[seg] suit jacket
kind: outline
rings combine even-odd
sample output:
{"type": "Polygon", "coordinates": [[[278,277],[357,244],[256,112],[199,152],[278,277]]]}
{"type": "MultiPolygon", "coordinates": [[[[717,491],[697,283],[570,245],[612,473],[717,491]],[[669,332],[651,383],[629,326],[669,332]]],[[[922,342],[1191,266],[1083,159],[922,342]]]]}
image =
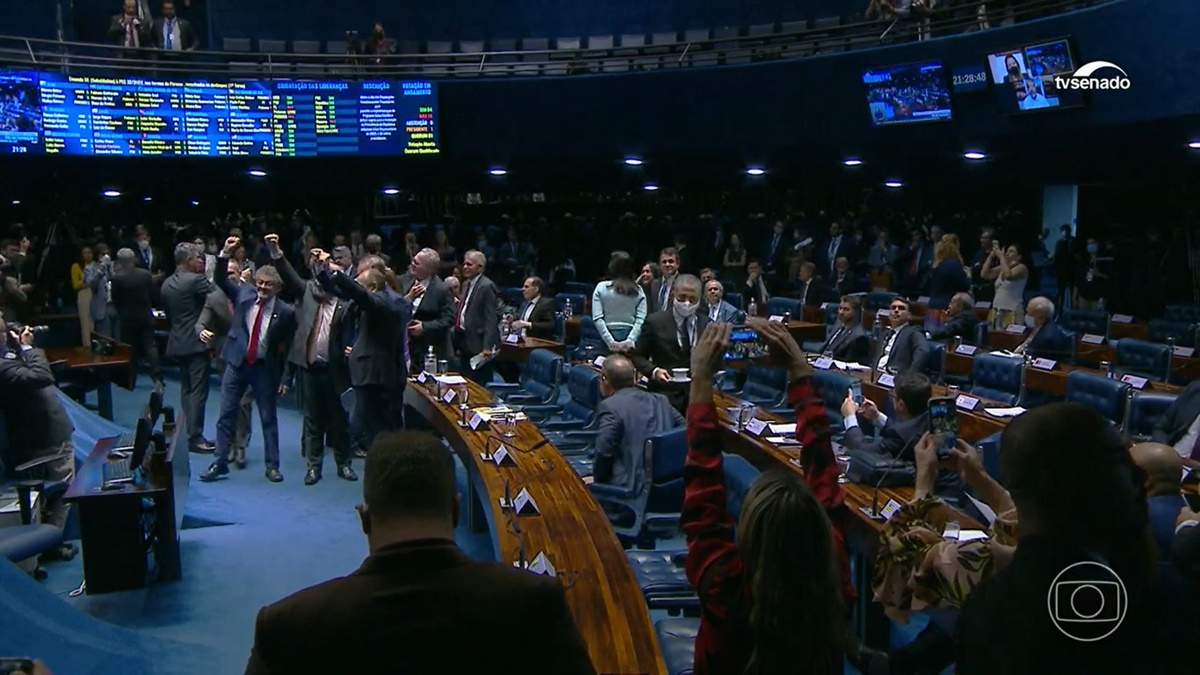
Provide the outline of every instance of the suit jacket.
{"type": "Polygon", "coordinates": [[[469,289],[469,297],[466,292],[459,293],[467,303],[461,310],[462,318],[461,348],[469,357],[478,354],[489,348],[497,348],[500,340],[499,335],[500,310],[496,286],[489,278],[481,274],[471,282],[473,287],[469,289]]]}
{"type": "Polygon", "coordinates": [[[775,235],[773,231],[766,238],[761,262],[766,270],[773,271],[786,270],[787,259],[794,252],[794,243],[788,233],[781,233],[777,242],[775,240],[775,235]]]}
{"type": "Polygon", "coordinates": [[[1072,338],[1056,323],[1051,322],[1043,325],[1033,336],[1025,350],[1026,354],[1034,357],[1061,360],[1070,358],[1072,354],[1072,338]]]}
{"type": "MultiPolygon", "coordinates": [[[[673,293],[669,288],[666,292],[665,302],[660,302],[660,297],[663,291],[665,280],[666,277],[652,280],[647,297],[647,309],[648,313],[670,309],[673,305],[674,300],[673,293]]],[[[679,278],[677,273],[675,278],[679,278]]]]}
{"type": "Polygon", "coordinates": [[[111,301],[109,294],[109,282],[112,276],[112,268],[108,265],[96,261],[84,267],[84,284],[92,290],[92,297],[89,305],[90,315],[93,321],[101,321],[107,318],[108,312],[108,306],[111,301]]]}
{"type": "Polygon", "coordinates": [[[828,301],[834,301],[831,297],[837,294],[831,289],[826,287],[819,278],[814,276],[807,283],[798,278],[793,282],[791,290],[786,293],[787,297],[803,301],[803,306],[817,307],[828,301]]]}
{"type": "Polygon", "coordinates": [[[246,671],[247,675],[294,673],[378,671],[386,662],[388,672],[463,675],[486,672],[554,673],[558,675],[590,675],[596,672],[567,605],[561,580],[534,575],[504,563],[477,562],[467,557],[451,540],[431,539],[392,545],[373,552],[356,572],[301,591],[261,610],[257,617],[254,644],[246,671]],[[488,627],[475,632],[470,649],[445,650],[446,636],[464,626],[488,627]],[[522,631],[536,632],[536,649],[517,648],[513,636],[522,631]],[[346,644],[358,645],[347,652],[346,644]]]}
{"type": "Polygon", "coordinates": [[[162,302],[168,317],[170,328],[165,355],[169,357],[178,357],[206,353],[209,347],[202,343],[195,328],[210,293],[216,288],[204,274],[185,271],[177,271],[164,280],[160,291],[162,302]]]}
{"type": "MultiPolygon", "coordinates": [[[[915,446],[925,432],[929,431],[928,412],[906,420],[901,420],[897,414],[889,416],[886,423],[879,431],[878,438],[868,441],[862,429],[856,426],[846,430],[842,442],[845,447],[852,450],[862,450],[910,462],[915,462],[915,446]]],[[[962,491],[962,482],[957,473],[950,470],[939,470],[934,487],[936,495],[959,499],[962,491]]]]}
{"type": "MultiPolygon", "coordinates": [[[[228,274],[228,259],[219,256],[214,273],[214,281],[232,302],[234,311],[226,341],[221,354],[222,359],[229,367],[238,368],[243,365],[250,342],[251,327],[247,325],[248,317],[252,315],[258,296],[256,288],[249,284],[234,284],[228,274]]],[[[296,330],[296,314],[291,305],[277,297],[273,299],[272,312],[264,344],[258,344],[258,359],[266,362],[274,378],[281,378],[287,353],[296,330]]]]}
{"type": "Polygon", "coordinates": [[[714,320],[711,312],[712,308],[706,304],[702,307],[703,313],[710,321],[715,321],[718,323],[727,323],[740,324],[745,322],[745,316],[743,312],[726,301],[723,300],[718,303],[716,316],[714,320]]]}
{"type": "MultiPolygon", "coordinates": [[[[448,287],[435,273],[425,283],[425,293],[420,302],[413,310],[412,319],[423,323],[424,334],[420,337],[410,337],[410,354],[414,361],[424,358],[429,346],[434,347],[434,353],[440,358],[445,358],[450,352],[449,335],[455,321],[456,305],[448,287]]],[[[407,294],[416,280],[409,271],[399,277],[400,293],[407,294]]]]}
{"type": "Polygon", "coordinates": [[[829,248],[832,243],[832,238],[825,238],[817,249],[819,263],[818,268],[820,274],[834,276],[836,272],[833,265],[839,257],[846,257],[854,270],[855,259],[854,238],[844,232],[840,237],[837,248],[831,257],[829,253],[829,248]]]}
{"type": "Polygon", "coordinates": [[[864,364],[870,360],[870,337],[859,322],[855,322],[849,327],[837,325],[833,330],[822,349],[822,353],[831,352],[835,360],[864,364]]]}
{"type": "Polygon", "coordinates": [[[57,393],[55,379],[44,351],[40,349],[18,349],[0,348],[0,407],[3,411],[8,437],[8,455],[3,459],[11,467],[43,456],[45,451],[71,440],[74,427],[57,393]]]}
{"type": "Polygon", "coordinates": [[[1200,380],[1195,380],[1188,385],[1168,408],[1156,423],[1152,435],[1152,441],[1169,445],[1175,445],[1185,436],[1190,426],[1200,414],[1200,380]]]}
{"type": "MultiPolygon", "coordinates": [[[[539,296],[529,317],[531,325],[525,332],[526,336],[553,340],[555,331],[555,317],[556,303],[551,297],[539,296]]],[[[529,304],[527,300],[521,304],[516,313],[516,318],[521,319],[529,304]]]]}
{"type": "MultiPolygon", "coordinates": [[[[655,368],[659,367],[667,369],[690,367],[690,348],[685,351],[679,344],[678,330],[673,311],[667,310],[648,315],[633,350],[629,355],[638,371],[650,379],[648,386],[650,390],[665,394],[670,402],[677,410],[681,410],[687,405],[687,387],[676,384],[663,384],[653,381],[652,375],[655,368]]],[[[694,340],[698,340],[709,322],[707,316],[697,311],[697,321],[694,340]]]]}
{"type": "Polygon", "coordinates": [[[836,274],[831,276],[831,284],[830,288],[833,295],[837,295],[839,299],[843,296],[860,292],[863,290],[859,280],[852,272],[848,271],[842,279],[837,278],[836,274]]]}
{"type": "Polygon", "coordinates": [[[144,250],[136,242],[132,242],[129,246],[135,253],[135,258],[139,267],[146,269],[153,273],[164,272],[167,268],[168,258],[164,257],[161,251],[155,247],[151,246],[144,250]]]}
{"type": "MultiPolygon", "coordinates": [[[[191,22],[185,19],[176,16],[176,23],[179,34],[180,48],[184,51],[189,51],[195,49],[199,43],[191,22]]],[[[152,22],[149,35],[151,46],[160,49],[165,49],[165,18],[161,17],[152,22]]]]}
{"type": "MultiPolygon", "coordinates": [[[[289,374],[295,367],[308,369],[308,347],[322,304],[316,296],[325,293],[316,280],[303,281],[285,256],[274,261],[289,295],[296,298],[296,330],[288,352],[289,374]]],[[[334,300],[335,306],[329,329],[328,352],[325,356],[339,391],[343,391],[349,384],[345,366],[344,350],[348,345],[345,338],[348,334],[345,327],[350,307],[350,303],[335,296],[334,300]]]]}
{"type": "MultiPolygon", "coordinates": [[[[886,367],[896,372],[913,369],[918,370],[924,367],[929,350],[927,342],[921,328],[915,325],[910,324],[901,328],[894,342],[886,367]]],[[[882,349],[888,339],[886,335],[880,341],[881,348],[879,358],[882,358],[882,349]]]]}
{"type": "Polygon", "coordinates": [[[136,267],[118,270],[111,276],[112,302],[121,324],[133,326],[145,326],[153,323],[153,306],[154,284],[151,272],[143,268],[136,267]]]}
{"type": "MultiPolygon", "coordinates": [[[[124,14],[116,14],[111,16],[107,34],[111,41],[118,46],[123,46],[124,40],[125,30],[122,22],[124,18],[124,14]]],[[[146,20],[140,20],[140,25],[136,30],[139,37],[139,45],[142,47],[151,47],[149,31],[150,21],[146,20]]]]}
{"type": "MultiPolygon", "coordinates": [[[[652,393],[636,387],[627,387],[602,400],[598,406],[598,432],[595,442],[595,459],[593,474],[596,483],[608,484],[632,490],[636,486],[637,471],[646,474],[645,457],[645,444],[649,437],[684,425],[683,417],[662,394],[652,393]]],[[[649,475],[644,475],[643,482],[649,480],[649,475]]]]}
{"type": "Polygon", "coordinates": [[[1175,524],[1180,511],[1184,506],[1188,506],[1182,495],[1177,492],[1173,494],[1160,495],[1148,498],[1148,512],[1150,529],[1158,549],[1160,563],[1170,561],[1172,556],[1172,543],[1175,537],[1175,524]]]}
{"type": "Polygon", "coordinates": [[[962,338],[964,342],[974,344],[977,339],[977,330],[980,320],[973,310],[967,310],[949,317],[946,323],[930,332],[930,339],[937,340],[942,340],[954,337],[962,338]]]}
{"type": "Polygon", "coordinates": [[[742,295],[743,301],[743,310],[749,311],[749,306],[752,299],[757,305],[757,310],[762,313],[770,296],[770,290],[767,285],[766,279],[760,276],[759,282],[752,285],[749,280],[740,285],[739,289],[742,295]]]}
{"type": "Polygon", "coordinates": [[[347,341],[352,347],[349,363],[350,384],[355,387],[376,386],[395,388],[402,382],[403,338],[408,319],[385,289],[372,293],[342,272],[332,273],[322,270],[317,276],[318,282],[328,291],[353,303],[352,313],[343,330],[348,332],[347,341]]]}
{"type": "Polygon", "coordinates": [[[215,288],[207,297],[196,326],[196,333],[206,330],[213,332],[215,336],[209,341],[209,346],[215,354],[219,355],[223,353],[224,345],[232,322],[233,314],[230,300],[220,288],[215,288]]]}
{"type": "Polygon", "coordinates": [[[1172,554],[1171,560],[1178,570],[1195,584],[1200,584],[1200,526],[1186,526],[1174,535],[1171,548],[1172,554]]]}

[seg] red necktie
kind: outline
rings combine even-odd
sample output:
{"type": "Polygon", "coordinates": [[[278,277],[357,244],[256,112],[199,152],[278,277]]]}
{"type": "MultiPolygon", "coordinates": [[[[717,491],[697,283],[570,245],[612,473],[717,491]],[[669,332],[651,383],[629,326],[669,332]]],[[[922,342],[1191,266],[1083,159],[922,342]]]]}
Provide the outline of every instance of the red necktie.
{"type": "Polygon", "coordinates": [[[256,363],[258,354],[259,336],[262,324],[263,316],[265,314],[263,300],[258,300],[253,307],[256,314],[249,340],[246,356],[246,363],[252,365],[256,363]]]}

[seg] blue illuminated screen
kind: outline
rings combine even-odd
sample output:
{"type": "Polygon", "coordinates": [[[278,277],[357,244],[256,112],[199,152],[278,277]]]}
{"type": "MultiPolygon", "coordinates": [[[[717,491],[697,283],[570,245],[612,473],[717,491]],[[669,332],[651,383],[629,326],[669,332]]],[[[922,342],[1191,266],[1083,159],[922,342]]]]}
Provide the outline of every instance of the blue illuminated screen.
{"type": "Polygon", "coordinates": [[[435,85],[428,81],[217,81],[85,76],[0,70],[0,154],[14,153],[80,155],[323,157],[345,155],[427,155],[440,153],[435,85]]]}
{"type": "Polygon", "coordinates": [[[951,119],[952,111],[950,93],[942,62],[938,60],[869,70],[864,72],[863,81],[866,86],[871,118],[875,126],[951,119]]]}

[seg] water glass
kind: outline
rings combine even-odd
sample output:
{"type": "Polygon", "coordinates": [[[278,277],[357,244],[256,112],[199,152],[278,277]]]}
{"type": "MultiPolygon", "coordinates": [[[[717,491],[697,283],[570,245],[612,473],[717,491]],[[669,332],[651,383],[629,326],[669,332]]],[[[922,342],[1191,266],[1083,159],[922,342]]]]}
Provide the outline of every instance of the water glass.
{"type": "Polygon", "coordinates": [[[458,387],[457,393],[459,400],[459,410],[467,410],[469,407],[468,403],[469,395],[469,385],[463,384],[458,387]]]}
{"type": "Polygon", "coordinates": [[[738,409],[739,423],[739,430],[745,429],[750,420],[754,419],[756,408],[753,404],[745,404],[738,409]]]}
{"type": "Polygon", "coordinates": [[[950,397],[957,398],[959,394],[960,390],[959,385],[947,385],[947,396],[950,397]]]}
{"type": "Polygon", "coordinates": [[[437,375],[444,375],[448,373],[449,369],[448,360],[443,359],[437,361],[437,375]]]}
{"type": "Polygon", "coordinates": [[[515,437],[516,419],[515,413],[507,413],[500,416],[504,419],[502,426],[503,431],[502,434],[504,438],[511,438],[515,437]]]}
{"type": "Polygon", "coordinates": [[[851,460],[849,456],[841,455],[836,456],[836,460],[839,470],[838,483],[843,484],[850,482],[847,474],[851,460]]]}

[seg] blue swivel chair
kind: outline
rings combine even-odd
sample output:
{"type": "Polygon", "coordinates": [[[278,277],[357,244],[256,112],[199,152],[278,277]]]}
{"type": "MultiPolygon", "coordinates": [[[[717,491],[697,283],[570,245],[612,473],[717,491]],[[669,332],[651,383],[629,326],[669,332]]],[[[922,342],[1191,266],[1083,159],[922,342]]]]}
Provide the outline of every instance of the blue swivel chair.
{"type": "Polygon", "coordinates": [[[979,354],[974,357],[972,371],[972,384],[969,390],[971,394],[1007,405],[1016,405],[1022,396],[1024,360],[1017,358],[1012,358],[991,354],[979,354]]]}
{"type": "Polygon", "coordinates": [[[1118,380],[1082,371],[1074,371],[1067,374],[1065,398],[1068,401],[1083,403],[1095,409],[1114,424],[1119,424],[1125,417],[1125,410],[1130,386],[1118,380]]]}
{"type": "Polygon", "coordinates": [[[739,395],[742,399],[773,412],[790,410],[786,405],[787,371],[781,368],[749,364],[744,368],[745,380],[739,395]]]}
{"type": "Polygon", "coordinates": [[[1163,318],[1169,321],[1177,321],[1195,324],[1200,322],[1200,304],[1192,303],[1184,303],[1180,304],[1170,304],[1166,306],[1163,318]]]}
{"type": "Polygon", "coordinates": [[[802,306],[799,300],[783,297],[772,297],[767,301],[766,310],[768,316],[789,316],[794,320],[800,320],[802,317],[802,306]]]}
{"type": "Polygon", "coordinates": [[[586,314],[585,309],[585,298],[591,296],[586,296],[582,294],[564,293],[560,293],[555,297],[556,307],[556,311],[563,312],[568,302],[570,302],[573,315],[580,316],[586,314]]]}
{"type": "Polygon", "coordinates": [[[561,293],[571,295],[577,295],[587,297],[591,296],[595,288],[595,284],[580,282],[564,282],[561,293]]]}
{"type": "Polygon", "coordinates": [[[1134,391],[1127,404],[1125,411],[1125,416],[1122,427],[1125,434],[1138,441],[1144,441],[1149,440],[1158,421],[1177,397],[1177,395],[1154,392],[1134,391]]]}
{"type": "Polygon", "coordinates": [[[823,403],[834,429],[842,429],[843,420],[840,410],[850,388],[857,379],[845,373],[829,370],[816,370],[813,377],[813,383],[817,394],[823,403]]]}
{"type": "Polygon", "coordinates": [[[1166,343],[1172,338],[1177,346],[1195,347],[1197,339],[1197,326],[1194,322],[1153,319],[1148,323],[1148,338],[1149,342],[1166,343]]]}
{"type": "Polygon", "coordinates": [[[1103,310],[1061,309],[1058,314],[1057,322],[1061,327],[1079,334],[1087,334],[1107,336],[1109,324],[1109,314],[1103,310]]]}
{"type": "Polygon", "coordinates": [[[726,291],[723,296],[724,300],[734,307],[740,310],[745,310],[743,303],[743,296],[740,292],[730,291],[726,291]]]}
{"type": "Polygon", "coordinates": [[[677,619],[664,619],[657,622],[655,627],[668,675],[692,675],[694,667],[694,647],[701,621],[697,618],[679,618],[677,619]]]}
{"type": "Polygon", "coordinates": [[[489,383],[486,387],[504,402],[511,405],[544,405],[557,401],[563,368],[563,357],[548,349],[536,349],[529,353],[529,357],[518,383],[489,383]]]}
{"type": "Polygon", "coordinates": [[[608,346],[601,337],[590,315],[582,315],[579,321],[579,341],[571,354],[572,361],[583,360],[589,356],[593,359],[597,356],[609,354],[608,346]]]}
{"type": "Polygon", "coordinates": [[[1139,376],[1155,381],[1165,381],[1169,376],[1171,357],[1171,350],[1169,346],[1141,340],[1127,338],[1117,341],[1114,367],[1117,372],[1139,376]]]}
{"type": "Polygon", "coordinates": [[[654,537],[663,531],[673,531],[677,526],[683,499],[683,472],[687,451],[686,428],[682,427],[654,436],[647,440],[642,464],[646,467],[646,472],[637,472],[634,486],[630,489],[620,486],[591,484],[592,494],[606,507],[615,532],[627,548],[637,543],[653,545],[654,537]]]}

